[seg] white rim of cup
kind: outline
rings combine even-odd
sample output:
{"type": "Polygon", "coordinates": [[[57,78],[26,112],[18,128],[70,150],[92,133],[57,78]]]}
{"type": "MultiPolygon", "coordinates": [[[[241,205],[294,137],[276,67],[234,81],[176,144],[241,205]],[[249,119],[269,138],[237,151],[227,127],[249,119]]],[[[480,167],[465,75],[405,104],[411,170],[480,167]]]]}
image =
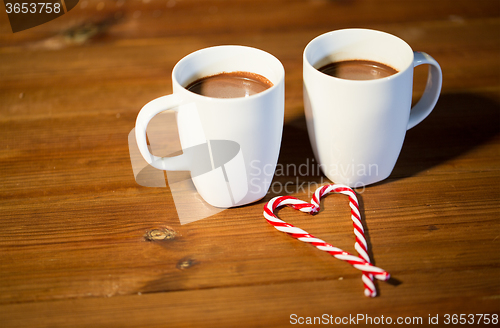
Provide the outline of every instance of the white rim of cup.
{"type": "MultiPolygon", "coordinates": [[[[240,45],[220,45],[200,49],[189,54],[179,60],[172,70],[172,83],[177,85],[182,92],[188,93],[190,97],[193,97],[213,102],[237,102],[246,99],[255,99],[259,97],[263,97],[274,90],[280,84],[284,82],[285,69],[283,65],[279,59],[273,55],[263,50],[252,47],[240,45]],[[246,97],[226,98],[218,98],[201,95],[188,90],[184,85],[180,84],[176,77],[177,72],[184,61],[188,60],[193,57],[198,55],[203,52],[210,51],[217,49],[221,49],[224,48],[234,48],[249,49],[247,50],[258,52],[270,58],[279,69],[278,76],[278,83],[273,83],[273,86],[261,92],[246,97]]],[[[268,77],[264,76],[266,79],[270,80],[268,77]]],[[[219,73],[225,72],[223,71],[219,73]]]]}
{"type": "MultiPolygon", "coordinates": [[[[306,46],[303,53],[303,62],[305,63],[317,73],[324,77],[339,80],[345,81],[347,83],[366,83],[364,84],[372,83],[374,84],[379,83],[396,78],[402,74],[408,69],[413,67],[413,57],[414,59],[413,51],[411,47],[407,42],[400,38],[392,34],[385,32],[377,30],[372,29],[356,28],[350,28],[346,29],[341,29],[327,32],[316,37],[309,42],[306,46]],[[307,54],[316,42],[321,39],[326,38],[333,34],[342,33],[348,32],[349,31],[354,32],[354,31],[374,33],[387,36],[394,40],[399,42],[402,46],[408,50],[411,57],[405,65],[403,69],[398,69],[398,72],[389,76],[381,78],[370,80],[353,80],[340,78],[329,75],[322,72],[315,68],[313,63],[311,63],[307,57],[307,54]]],[[[391,67],[393,66],[383,63],[391,67]]],[[[366,60],[372,60],[367,58],[366,60]]]]}

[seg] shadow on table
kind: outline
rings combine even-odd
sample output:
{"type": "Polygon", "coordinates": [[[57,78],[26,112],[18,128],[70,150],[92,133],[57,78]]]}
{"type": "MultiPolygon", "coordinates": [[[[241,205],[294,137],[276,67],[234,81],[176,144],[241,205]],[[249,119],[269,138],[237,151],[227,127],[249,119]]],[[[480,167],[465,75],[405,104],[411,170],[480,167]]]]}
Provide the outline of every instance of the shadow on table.
{"type": "Polygon", "coordinates": [[[500,131],[500,104],[492,99],[472,94],[442,94],[434,111],[421,123],[407,132],[404,145],[395,168],[389,179],[397,179],[412,176],[466,153],[496,136],[500,131]]]}
{"type": "MultiPolygon", "coordinates": [[[[500,104],[492,99],[472,94],[442,94],[434,111],[421,123],[407,132],[405,140],[400,156],[390,177],[381,184],[391,180],[413,176],[467,152],[486,142],[497,135],[500,131],[500,104]]],[[[314,173],[303,177],[319,183],[324,176],[315,169],[317,165],[310,144],[304,116],[287,123],[284,127],[283,138],[278,168],[283,167],[299,166],[304,163],[309,164],[309,173],[314,173]]],[[[274,180],[281,178],[278,170],[274,180]]],[[[294,173],[289,170],[288,174],[289,178],[294,173]]]]}

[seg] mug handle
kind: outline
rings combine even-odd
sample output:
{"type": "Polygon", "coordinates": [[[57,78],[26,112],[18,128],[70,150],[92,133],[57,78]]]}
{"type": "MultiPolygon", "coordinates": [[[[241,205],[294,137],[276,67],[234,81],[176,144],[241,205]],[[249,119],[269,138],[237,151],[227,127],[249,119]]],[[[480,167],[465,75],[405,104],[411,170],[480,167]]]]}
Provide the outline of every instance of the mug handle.
{"type": "Polygon", "coordinates": [[[436,104],[440,94],[442,85],[442,72],[440,66],[436,60],[426,53],[422,52],[414,52],[414,67],[424,64],[429,64],[429,68],[426,88],[421,98],[414,107],[411,108],[407,129],[408,130],[415,126],[425,119],[431,112],[436,104]]]}
{"type": "Polygon", "coordinates": [[[181,97],[175,94],[171,94],[154,99],[146,104],[140,111],[136,120],[135,133],[137,144],[141,154],[149,165],[161,170],[187,170],[189,169],[187,157],[181,155],[170,157],[159,157],[151,154],[148,148],[146,137],[146,129],[148,124],[153,117],[161,112],[168,110],[177,110],[182,101],[181,97]]]}

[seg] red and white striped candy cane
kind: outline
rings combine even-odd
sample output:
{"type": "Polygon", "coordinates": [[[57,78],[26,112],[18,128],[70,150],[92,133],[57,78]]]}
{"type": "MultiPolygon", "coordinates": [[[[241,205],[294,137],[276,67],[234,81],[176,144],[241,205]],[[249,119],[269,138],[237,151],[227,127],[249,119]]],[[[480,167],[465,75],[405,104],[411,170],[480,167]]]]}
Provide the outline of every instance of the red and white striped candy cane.
{"type": "Polygon", "coordinates": [[[362,278],[365,288],[364,294],[369,297],[375,297],[377,294],[375,286],[373,282],[374,278],[385,281],[389,279],[390,275],[387,271],[372,265],[368,253],[368,249],[361,220],[357,198],[353,190],[347,186],[330,184],[319,188],[315,191],[310,204],[291,196],[279,196],[272,199],[265,205],[263,214],[267,221],[278,230],[289,234],[293,237],[304,242],[310,243],[319,249],[327,252],[336,258],[347,262],[357,269],[363,272],[362,278]],[[351,213],[354,228],[354,232],[356,236],[355,248],[360,257],[351,254],[333,246],[301,229],[281,220],[274,214],[274,210],[281,206],[288,206],[306,213],[314,214],[319,211],[321,197],[331,192],[340,193],[348,196],[350,201],[351,213]]]}

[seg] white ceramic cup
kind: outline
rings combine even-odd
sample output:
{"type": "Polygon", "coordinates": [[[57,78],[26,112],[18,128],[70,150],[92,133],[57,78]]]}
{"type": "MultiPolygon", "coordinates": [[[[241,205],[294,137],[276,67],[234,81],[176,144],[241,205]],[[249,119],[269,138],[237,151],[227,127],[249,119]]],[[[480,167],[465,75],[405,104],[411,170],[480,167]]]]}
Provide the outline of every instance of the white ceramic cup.
{"type": "Polygon", "coordinates": [[[138,114],[135,130],[138,147],[145,160],[154,167],[161,170],[182,170],[191,171],[191,178],[197,191],[205,201],[213,206],[225,208],[247,204],[263,198],[267,192],[274,174],[281,144],[284,113],[284,68],[280,61],[268,53],[258,49],[242,46],[216,46],[194,52],[181,59],[175,66],[172,73],[173,93],[153,100],[145,105],[138,114]],[[243,71],[260,74],[272,82],[273,86],[259,93],[247,97],[235,98],[213,98],[197,94],[188,90],[184,87],[200,78],[224,72],[243,71]],[[160,157],[150,154],[146,140],[146,128],[150,120],[157,114],[167,110],[177,111],[177,123],[183,155],[169,157],[160,157]]]}
{"type": "Polygon", "coordinates": [[[395,36],[379,31],[364,29],[344,29],[326,33],[315,38],[306,46],[303,55],[304,106],[309,136],[316,159],[325,175],[333,182],[345,184],[354,187],[360,187],[383,180],[391,174],[401,150],[406,131],[421,122],[433,109],[440,94],[442,82],[442,74],[439,64],[428,54],[421,52],[414,52],[406,42],[395,36]],[[317,70],[328,63],[344,60],[367,60],[379,62],[394,68],[399,72],[384,78],[372,80],[348,80],[330,76],[317,70]],[[419,102],[411,109],[414,67],[422,64],[430,64],[426,88],[419,102]]]}

